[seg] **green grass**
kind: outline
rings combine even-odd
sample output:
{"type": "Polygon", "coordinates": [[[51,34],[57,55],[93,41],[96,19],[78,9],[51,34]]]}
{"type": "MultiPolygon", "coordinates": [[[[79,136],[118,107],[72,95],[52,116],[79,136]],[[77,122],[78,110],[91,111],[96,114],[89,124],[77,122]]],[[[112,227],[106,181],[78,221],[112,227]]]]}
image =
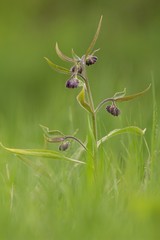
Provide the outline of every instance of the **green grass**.
{"type": "MultiPolygon", "coordinates": [[[[159,173],[157,147],[152,145],[152,152],[148,153],[143,137],[135,135],[125,134],[126,135],[116,137],[106,143],[100,148],[97,167],[95,173],[88,165],[79,165],[60,160],[32,158],[33,163],[36,163],[39,168],[34,168],[24,164],[23,158],[19,159],[1,149],[1,195],[0,199],[1,205],[1,239],[89,239],[158,239],[160,234],[159,230],[160,216],[160,212],[159,173]],[[41,169],[45,170],[49,172],[49,176],[45,174],[41,169]]],[[[157,141],[157,136],[155,135],[156,119],[154,119],[152,132],[150,136],[152,143],[157,141]]],[[[86,159],[82,156],[83,159],[88,162],[92,161],[89,155],[86,159]]]]}

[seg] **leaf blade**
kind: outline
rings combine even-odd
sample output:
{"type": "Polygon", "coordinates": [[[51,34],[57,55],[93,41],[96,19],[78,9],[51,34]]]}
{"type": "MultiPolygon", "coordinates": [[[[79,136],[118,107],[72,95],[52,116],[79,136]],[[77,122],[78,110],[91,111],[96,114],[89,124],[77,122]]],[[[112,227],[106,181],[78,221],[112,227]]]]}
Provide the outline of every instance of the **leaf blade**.
{"type": "Polygon", "coordinates": [[[45,126],[41,125],[40,126],[42,129],[43,130],[45,139],[49,142],[55,143],[64,141],[65,137],[65,135],[61,132],[58,130],[49,130],[49,128],[45,126]]]}
{"type": "Polygon", "coordinates": [[[116,99],[118,99],[124,97],[126,94],[126,88],[123,88],[125,89],[121,92],[118,92],[114,94],[113,98],[116,99]]]}
{"type": "Polygon", "coordinates": [[[99,146],[110,138],[116,136],[120,134],[129,133],[139,134],[139,135],[143,136],[145,133],[146,129],[143,129],[143,130],[138,127],[134,126],[131,126],[123,128],[119,129],[116,129],[112,131],[97,142],[97,147],[99,147],[99,146]]]}
{"type": "Polygon", "coordinates": [[[44,58],[47,62],[50,67],[56,71],[64,74],[72,74],[69,72],[71,71],[67,69],[56,64],[55,64],[47,58],[45,56],[44,58]]]}
{"type": "Polygon", "coordinates": [[[64,61],[69,62],[73,62],[74,64],[74,59],[71,58],[62,53],[60,49],[59,48],[58,43],[56,43],[55,49],[57,54],[61,60],[62,59],[64,61]]]}
{"type": "Polygon", "coordinates": [[[87,57],[91,52],[98,38],[100,31],[103,17],[102,15],[101,18],[100,18],[98,26],[95,34],[87,50],[85,56],[85,60],[87,57]]]}
{"type": "Polygon", "coordinates": [[[57,160],[59,159],[60,160],[64,159],[62,160],[65,160],[70,161],[75,163],[86,164],[85,162],[70,158],[65,156],[58,152],[52,150],[42,149],[20,149],[8,148],[2,145],[2,143],[0,143],[0,146],[4,149],[12,153],[19,155],[29,156],[45,158],[49,158],[57,160]]]}
{"type": "Polygon", "coordinates": [[[118,102],[129,101],[138,97],[142,96],[143,95],[150,89],[151,85],[151,83],[146,89],[138,93],[126,96],[119,97],[114,99],[114,101],[118,102]]]}
{"type": "Polygon", "coordinates": [[[85,91],[84,86],[78,95],[77,98],[78,103],[87,111],[91,113],[92,113],[92,111],[88,103],[86,102],[85,97],[85,91]]]}

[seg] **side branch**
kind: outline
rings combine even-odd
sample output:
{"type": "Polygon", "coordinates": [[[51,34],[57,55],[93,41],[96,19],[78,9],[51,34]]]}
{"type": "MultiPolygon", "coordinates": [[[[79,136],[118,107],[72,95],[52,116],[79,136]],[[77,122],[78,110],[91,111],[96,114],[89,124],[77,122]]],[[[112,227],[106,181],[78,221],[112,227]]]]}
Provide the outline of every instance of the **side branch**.
{"type": "Polygon", "coordinates": [[[82,141],[77,138],[73,136],[65,136],[64,139],[72,139],[79,143],[87,152],[87,149],[85,145],[81,142],[82,141]]]}
{"type": "Polygon", "coordinates": [[[113,102],[116,100],[113,98],[109,98],[105,99],[99,103],[99,104],[95,110],[95,113],[97,113],[103,105],[107,102],[113,102]]]}

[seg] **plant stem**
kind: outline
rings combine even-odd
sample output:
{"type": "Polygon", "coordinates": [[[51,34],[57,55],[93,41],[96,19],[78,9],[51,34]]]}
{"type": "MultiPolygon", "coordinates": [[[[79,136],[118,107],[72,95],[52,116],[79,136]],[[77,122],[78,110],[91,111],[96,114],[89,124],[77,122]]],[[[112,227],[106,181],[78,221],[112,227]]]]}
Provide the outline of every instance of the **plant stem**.
{"type": "Polygon", "coordinates": [[[90,87],[90,86],[87,76],[85,67],[84,66],[83,75],[79,75],[84,79],[86,86],[86,92],[87,90],[89,104],[92,111],[92,120],[93,132],[95,140],[96,142],[97,140],[97,126],[96,117],[96,113],[94,108],[94,104],[92,94],[90,87]]]}
{"type": "Polygon", "coordinates": [[[86,150],[87,150],[86,146],[81,142],[82,141],[77,138],[76,137],[67,135],[67,137],[66,135],[64,139],[72,139],[76,141],[86,150]]]}
{"type": "Polygon", "coordinates": [[[96,114],[105,103],[110,101],[114,102],[114,98],[112,97],[113,98],[109,98],[105,99],[99,103],[99,104],[95,110],[95,112],[96,114]]]}

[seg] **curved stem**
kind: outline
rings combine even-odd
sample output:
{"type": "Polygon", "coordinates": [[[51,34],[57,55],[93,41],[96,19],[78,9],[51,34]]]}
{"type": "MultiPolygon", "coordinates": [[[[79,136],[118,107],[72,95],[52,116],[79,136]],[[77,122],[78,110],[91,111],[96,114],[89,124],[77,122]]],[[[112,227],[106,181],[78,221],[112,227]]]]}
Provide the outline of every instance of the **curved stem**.
{"type": "Polygon", "coordinates": [[[86,151],[87,149],[83,143],[81,142],[82,141],[77,138],[73,136],[68,136],[70,135],[64,137],[65,141],[67,139],[72,139],[79,143],[86,151]]]}
{"type": "Polygon", "coordinates": [[[113,98],[109,98],[105,99],[99,103],[99,104],[95,110],[95,113],[97,113],[100,109],[106,102],[110,102],[110,101],[114,102],[115,99],[113,98]]]}

